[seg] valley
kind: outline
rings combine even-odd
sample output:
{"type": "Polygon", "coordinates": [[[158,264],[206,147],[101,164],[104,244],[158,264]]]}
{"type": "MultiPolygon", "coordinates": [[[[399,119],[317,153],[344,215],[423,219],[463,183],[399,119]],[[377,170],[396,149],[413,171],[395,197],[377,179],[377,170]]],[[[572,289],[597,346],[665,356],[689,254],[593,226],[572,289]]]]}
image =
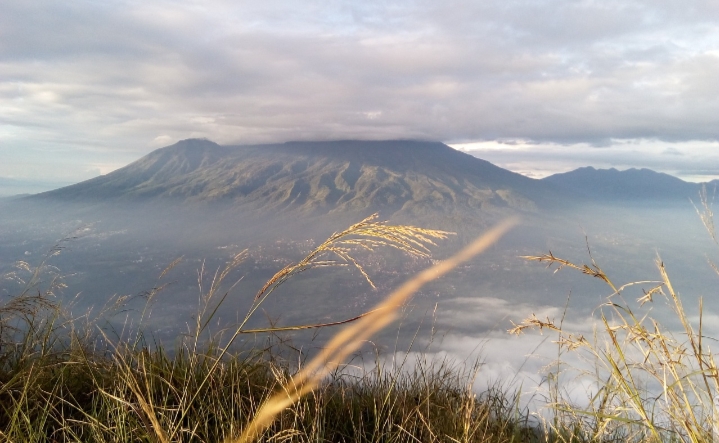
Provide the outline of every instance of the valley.
{"type": "MultiPolygon", "coordinates": [[[[488,252],[416,294],[403,320],[409,331],[432,322],[439,329],[478,337],[506,330],[514,320],[537,309],[563,306],[571,292],[570,308],[580,315],[588,315],[607,295],[605,286],[563,269],[558,275],[519,257],[540,255],[550,252],[580,264],[594,259],[619,282],[656,279],[656,255],[667,261],[686,293],[707,295],[713,278],[706,261],[716,253],[688,198],[698,194],[700,186],[648,171],[602,171],[588,168],[535,181],[436,143],[403,141],[298,143],[226,147],[204,140],[188,140],[160,150],[110,174],[45,193],[0,201],[0,274],[12,272],[15,261],[24,260],[32,267],[41,264],[46,253],[61,239],[62,252],[48,261],[52,275],[63,275],[68,287],[60,294],[76,314],[98,312],[111,300],[126,296],[127,303],[108,320],[116,329],[143,311],[148,291],[165,284],[147,327],[159,338],[171,340],[198,312],[201,291],[233,256],[247,248],[248,256],[227,278],[234,285],[217,319],[217,327],[235,324],[249,308],[253,295],[276,272],[310,252],[321,240],[377,211],[382,220],[456,232],[433,248],[433,259],[440,261],[504,216],[519,215],[523,223],[488,252]],[[491,321],[474,321],[467,314],[479,300],[498,300],[523,308],[490,316],[491,321]],[[163,270],[180,256],[182,260],[160,280],[163,270]]],[[[374,291],[352,267],[318,268],[296,276],[268,299],[262,314],[254,316],[249,327],[331,322],[361,314],[411,275],[429,265],[430,260],[407,257],[392,250],[360,254],[362,264],[378,288],[374,291]]],[[[404,343],[412,337],[389,331],[377,343],[404,343]]],[[[20,287],[6,284],[2,289],[7,297],[20,287]]],[[[710,300],[704,308],[719,311],[710,300]]]]}

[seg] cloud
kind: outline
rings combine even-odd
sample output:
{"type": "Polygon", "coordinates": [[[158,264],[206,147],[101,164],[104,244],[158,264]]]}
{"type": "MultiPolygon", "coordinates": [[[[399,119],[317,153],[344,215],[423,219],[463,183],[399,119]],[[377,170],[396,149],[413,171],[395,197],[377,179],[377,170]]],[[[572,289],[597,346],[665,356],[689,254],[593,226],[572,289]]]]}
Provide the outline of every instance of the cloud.
{"type": "MultiPolygon", "coordinates": [[[[429,339],[421,337],[415,340],[414,347],[410,352],[398,352],[385,357],[386,367],[391,368],[403,363],[403,369],[409,372],[420,362],[446,362],[459,369],[471,369],[475,362],[479,363],[479,370],[472,378],[476,392],[481,393],[490,388],[502,387],[507,392],[518,390],[521,394],[520,402],[522,407],[533,405],[532,410],[540,410],[545,404],[541,401],[547,396],[549,387],[546,382],[547,373],[557,368],[555,362],[558,355],[557,332],[530,330],[519,336],[507,334],[510,318],[517,323],[533,312],[541,319],[549,318],[559,323],[563,315],[563,307],[517,303],[494,297],[460,297],[444,301],[433,326],[433,331],[447,331],[429,339]]],[[[582,353],[565,352],[560,353],[563,360],[563,392],[581,404],[586,404],[588,391],[596,392],[597,384],[589,378],[578,377],[578,370],[591,370],[582,353]]],[[[593,338],[595,319],[573,311],[567,314],[563,324],[565,330],[593,338]]]]}
{"type": "Polygon", "coordinates": [[[0,5],[0,110],[2,153],[31,146],[49,151],[59,147],[133,159],[157,147],[160,136],[173,141],[190,137],[207,137],[221,143],[249,143],[307,139],[368,138],[414,138],[450,141],[516,139],[565,144],[608,145],[612,139],[655,139],[667,141],[717,140],[719,40],[715,2],[697,2],[691,9],[674,1],[578,2],[558,0],[503,2],[458,0],[434,4],[407,2],[352,2],[220,1],[61,3],[46,1],[0,5]]]}
{"type": "MultiPolygon", "coordinates": [[[[596,377],[597,371],[604,374],[609,366],[608,360],[597,359],[595,354],[583,346],[570,350],[557,344],[558,331],[529,329],[518,336],[508,334],[505,326],[510,318],[517,323],[532,313],[542,320],[547,318],[564,329],[563,338],[573,340],[583,336],[590,346],[603,352],[613,347],[604,327],[598,310],[582,313],[574,309],[548,305],[514,302],[492,297],[462,297],[444,301],[432,331],[449,330],[444,334],[438,334],[430,339],[420,338],[416,340],[414,349],[409,353],[401,352],[389,356],[396,362],[406,361],[404,368],[410,372],[418,361],[446,361],[460,368],[472,368],[474,362],[480,362],[479,370],[474,378],[474,386],[477,392],[485,392],[487,388],[501,386],[506,391],[521,390],[521,406],[533,406],[531,410],[539,410],[545,406],[552,387],[548,382],[547,375],[562,368],[559,381],[564,396],[578,405],[587,405],[591,397],[604,383],[601,377],[596,377]],[[558,367],[557,359],[562,361],[558,367]]],[[[682,325],[669,306],[658,303],[655,308],[645,310],[635,308],[634,312],[646,325],[655,320],[667,337],[672,335],[681,343],[682,325]]],[[[703,323],[707,326],[706,336],[716,337],[719,332],[719,314],[711,308],[703,313],[703,323]]],[[[629,340],[621,349],[629,361],[643,361],[645,350],[631,344],[637,342],[629,340]]],[[[605,316],[609,323],[623,324],[621,320],[611,313],[612,308],[606,306],[605,316]]],[[[700,322],[699,316],[693,315],[688,320],[694,325],[700,322]]],[[[660,385],[649,383],[647,389],[661,389],[660,385]]],[[[621,341],[627,339],[620,331],[616,337],[621,341]]]]}
{"type": "Polygon", "coordinates": [[[663,155],[682,156],[685,155],[675,147],[669,147],[665,149],[662,152],[663,155]]]}
{"type": "Polygon", "coordinates": [[[674,175],[685,180],[699,182],[719,178],[719,167],[712,168],[711,165],[719,165],[719,142],[713,141],[662,142],[658,140],[636,139],[634,140],[611,140],[601,148],[588,143],[566,144],[550,143],[536,143],[524,140],[516,140],[509,144],[502,142],[459,143],[452,146],[505,168],[517,172],[536,178],[541,178],[552,174],[569,171],[584,166],[590,165],[600,168],[615,168],[619,169],[640,168],[649,168],[674,175]]]}
{"type": "Polygon", "coordinates": [[[161,147],[171,145],[173,141],[172,137],[168,135],[159,135],[152,140],[151,145],[152,146],[157,147],[161,147]]]}

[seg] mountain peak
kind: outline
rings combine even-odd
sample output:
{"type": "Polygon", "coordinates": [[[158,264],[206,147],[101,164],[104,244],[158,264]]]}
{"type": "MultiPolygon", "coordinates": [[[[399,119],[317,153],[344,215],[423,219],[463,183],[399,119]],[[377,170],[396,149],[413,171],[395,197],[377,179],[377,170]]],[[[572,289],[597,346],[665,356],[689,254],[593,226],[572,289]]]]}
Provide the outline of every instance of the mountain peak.
{"type": "Polygon", "coordinates": [[[223,154],[223,147],[207,139],[196,139],[190,139],[182,140],[172,145],[156,150],[133,164],[146,163],[164,163],[170,166],[172,173],[185,173],[207,164],[211,164],[217,161],[223,154]]]}
{"type": "Polygon", "coordinates": [[[479,212],[513,209],[535,210],[537,198],[550,199],[548,192],[534,180],[503,169],[437,142],[404,140],[370,141],[347,140],[314,142],[294,142],[258,145],[222,146],[205,139],[188,139],[155,151],[131,164],[104,176],[43,194],[44,198],[87,199],[103,201],[159,198],[203,202],[223,202],[257,211],[275,210],[319,214],[365,214],[380,211],[387,215],[404,214],[413,217],[477,216],[479,212]]]}
{"type": "Polygon", "coordinates": [[[164,150],[171,149],[200,149],[210,147],[219,147],[220,145],[206,138],[190,138],[181,140],[172,145],[170,145],[160,149],[164,150]]]}

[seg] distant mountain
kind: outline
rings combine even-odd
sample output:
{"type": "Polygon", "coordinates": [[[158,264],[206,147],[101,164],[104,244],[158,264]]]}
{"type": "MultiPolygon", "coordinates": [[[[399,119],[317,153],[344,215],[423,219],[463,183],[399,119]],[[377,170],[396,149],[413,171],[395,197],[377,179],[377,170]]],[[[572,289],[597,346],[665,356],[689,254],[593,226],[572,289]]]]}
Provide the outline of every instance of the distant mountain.
{"type": "Polygon", "coordinates": [[[364,141],[296,142],[277,144],[238,146],[222,146],[207,140],[191,139],[157,150],[129,165],[106,175],[73,185],[36,195],[32,198],[103,202],[160,199],[168,201],[229,203],[236,206],[264,211],[288,211],[300,214],[364,214],[381,211],[383,216],[468,218],[504,211],[534,211],[540,206],[551,204],[556,197],[552,186],[503,169],[440,143],[412,141],[364,141]]]}
{"type": "Polygon", "coordinates": [[[21,179],[4,177],[0,177],[0,198],[9,197],[16,197],[21,196],[24,194],[32,194],[68,185],[70,183],[66,181],[49,181],[33,179],[21,179]]]}
{"type": "Polygon", "coordinates": [[[575,197],[588,201],[602,202],[611,201],[660,201],[697,199],[701,184],[689,183],[670,175],[653,171],[648,169],[631,169],[620,171],[614,168],[608,169],[596,169],[592,167],[584,167],[569,172],[552,175],[540,181],[550,183],[575,197]]]}

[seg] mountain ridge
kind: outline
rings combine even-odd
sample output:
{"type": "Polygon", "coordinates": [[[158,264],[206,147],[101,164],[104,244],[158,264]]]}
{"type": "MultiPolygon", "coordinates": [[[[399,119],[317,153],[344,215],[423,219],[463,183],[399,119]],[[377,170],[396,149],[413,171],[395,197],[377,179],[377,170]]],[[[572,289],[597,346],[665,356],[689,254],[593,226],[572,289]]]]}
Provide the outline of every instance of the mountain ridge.
{"type": "Polygon", "coordinates": [[[715,187],[719,180],[712,181],[707,183],[690,183],[668,174],[654,171],[648,168],[620,170],[615,168],[605,169],[599,169],[589,166],[578,168],[568,172],[556,174],[541,179],[541,181],[553,184],[567,193],[578,199],[598,202],[613,201],[663,201],[696,199],[702,186],[715,187]]]}
{"type": "Polygon", "coordinates": [[[274,210],[316,214],[329,213],[371,213],[380,210],[385,213],[423,216],[433,212],[461,213],[465,216],[506,210],[519,211],[536,211],[538,202],[545,206],[552,200],[552,186],[537,187],[535,180],[506,170],[437,142],[399,140],[373,141],[290,142],[279,144],[224,146],[202,139],[189,139],[154,151],[138,160],[106,175],[66,187],[36,195],[32,198],[104,201],[142,199],[175,199],[185,202],[224,202],[251,207],[255,210],[274,210]]]}
{"type": "Polygon", "coordinates": [[[457,226],[495,219],[509,214],[546,212],[588,203],[627,202],[631,204],[687,200],[698,196],[701,185],[685,182],[675,177],[646,169],[604,170],[587,167],[537,180],[504,169],[438,142],[403,140],[371,141],[344,140],[321,142],[291,142],[271,144],[223,146],[206,139],[189,139],[156,150],[124,167],[103,176],[26,198],[56,202],[58,207],[67,202],[113,205],[124,202],[166,203],[180,207],[217,203],[216,208],[232,208],[238,213],[303,218],[307,216],[343,216],[353,220],[379,211],[383,217],[403,222],[457,226]]]}

